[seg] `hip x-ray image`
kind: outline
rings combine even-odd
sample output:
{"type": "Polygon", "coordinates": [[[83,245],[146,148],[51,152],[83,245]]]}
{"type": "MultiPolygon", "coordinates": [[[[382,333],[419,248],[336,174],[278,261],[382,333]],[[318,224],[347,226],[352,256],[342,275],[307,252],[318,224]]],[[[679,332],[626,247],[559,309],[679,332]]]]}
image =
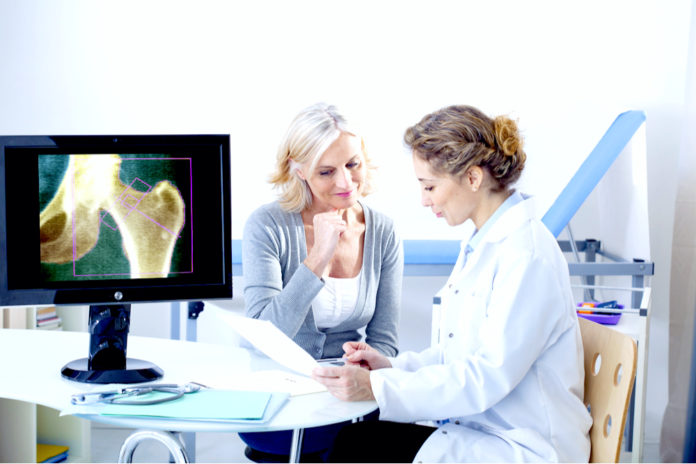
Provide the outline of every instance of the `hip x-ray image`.
{"type": "Polygon", "coordinates": [[[161,278],[191,271],[191,230],[187,215],[191,184],[191,159],[162,155],[76,154],[64,155],[46,154],[39,156],[39,165],[41,265],[43,277],[50,282],[83,279],[161,278]]]}

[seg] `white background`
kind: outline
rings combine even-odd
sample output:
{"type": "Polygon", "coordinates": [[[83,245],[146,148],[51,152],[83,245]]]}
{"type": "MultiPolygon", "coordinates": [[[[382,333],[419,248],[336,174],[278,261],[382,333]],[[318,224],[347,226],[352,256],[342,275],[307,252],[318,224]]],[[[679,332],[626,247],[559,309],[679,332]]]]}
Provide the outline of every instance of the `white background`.
{"type": "Polygon", "coordinates": [[[419,207],[418,191],[402,139],[404,129],[428,112],[452,103],[472,104],[493,115],[504,113],[520,120],[530,161],[520,186],[549,205],[619,112],[637,108],[647,111],[651,176],[665,174],[677,146],[677,120],[684,97],[690,2],[416,1],[289,2],[167,1],[0,1],[0,35],[2,72],[0,76],[0,132],[8,134],[231,133],[233,156],[233,236],[238,239],[249,211],[275,197],[266,182],[280,138],[292,117],[303,107],[320,100],[335,104],[362,129],[370,152],[380,167],[379,191],[369,200],[376,206],[387,208],[398,222],[404,238],[453,238],[458,234],[434,220],[428,211],[419,207]]]}
{"type": "MultiPolygon", "coordinates": [[[[0,134],[230,133],[232,143],[233,237],[239,240],[246,216],[257,206],[276,197],[266,182],[279,140],[292,117],[305,106],[320,100],[334,104],[362,129],[369,151],[380,167],[378,189],[367,201],[393,216],[404,238],[458,238],[458,231],[436,220],[421,206],[417,187],[402,140],[403,130],[428,112],[453,103],[473,104],[491,115],[504,113],[518,119],[526,140],[528,165],[519,187],[538,196],[545,211],[619,112],[634,108],[646,111],[648,201],[652,258],[656,265],[652,331],[665,334],[669,303],[669,278],[677,157],[684,126],[686,72],[693,3],[689,0],[653,1],[287,1],[162,1],[0,0],[0,134]]],[[[650,379],[648,394],[658,424],[665,404],[664,379],[650,379]]],[[[666,348],[651,346],[650,363],[666,364],[666,348]]],[[[655,424],[646,438],[656,440],[655,424]]]]}

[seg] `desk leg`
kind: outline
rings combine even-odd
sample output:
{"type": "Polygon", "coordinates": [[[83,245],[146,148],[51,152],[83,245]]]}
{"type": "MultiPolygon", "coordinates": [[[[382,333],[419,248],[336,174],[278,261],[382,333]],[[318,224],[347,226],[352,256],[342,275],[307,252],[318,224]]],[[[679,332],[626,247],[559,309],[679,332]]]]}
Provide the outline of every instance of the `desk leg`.
{"type": "Polygon", "coordinates": [[[152,439],[160,442],[166,446],[175,463],[190,463],[189,459],[185,449],[182,443],[174,433],[154,430],[137,430],[127,437],[122,446],[119,455],[118,463],[131,463],[133,458],[134,451],[141,442],[148,439],[152,439]]]}
{"type": "Polygon", "coordinates": [[[181,435],[181,440],[184,444],[184,448],[188,456],[189,462],[196,462],[196,436],[195,432],[182,432],[181,435]]]}
{"type": "Polygon", "coordinates": [[[304,429],[300,428],[300,429],[293,429],[292,439],[289,457],[289,463],[296,463],[300,462],[301,450],[302,446],[303,436],[304,429]]]}

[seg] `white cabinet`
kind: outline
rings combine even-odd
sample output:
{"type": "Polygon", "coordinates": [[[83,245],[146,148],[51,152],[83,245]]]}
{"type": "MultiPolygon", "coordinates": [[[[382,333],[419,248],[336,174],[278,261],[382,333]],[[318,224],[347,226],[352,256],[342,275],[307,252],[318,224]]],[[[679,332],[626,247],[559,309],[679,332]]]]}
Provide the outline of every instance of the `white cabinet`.
{"type": "MultiPolygon", "coordinates": [[[[0,462],[36,462],[36,443],[43,443],[69,446],[68,462],[91,462],[90,421],[70,416],[59,417],[59,411],[32,403],[10,399],[0,398],[0,462]]],[[[0,328],[29,329],[36,329],[36,307],[14,307],[10,308],[0,308],[0,328]]],[[[63,330],[75,330],[82,331],[86,330],[87,312],[86,307],[58,307],[57,314],[61,317],[63,330]]],[[[13,375],[26,375],[26,372],[2,372],[2,377],[13,375]]],[[[12,356],[12,353],[5,352],[1,356],[12,356]]],[[[36,348],[50,350],[52,347],[38,347],[36,348]]],[[[86,345],[85,353],[89,350],[86,345]]],[[[31,369],[32,365],[25,368],[31,369]]]]}

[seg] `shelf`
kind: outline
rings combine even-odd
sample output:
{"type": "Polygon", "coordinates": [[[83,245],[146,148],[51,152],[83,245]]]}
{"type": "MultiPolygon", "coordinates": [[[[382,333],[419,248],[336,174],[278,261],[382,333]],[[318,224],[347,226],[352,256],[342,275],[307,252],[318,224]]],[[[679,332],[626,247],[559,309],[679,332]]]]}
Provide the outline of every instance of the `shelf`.
{"type": "MultiPolygon", "coordinates": [[[[60,417],[57,410],[40,405],[0,397],[0,462],[36,462],[36,443],[43,443],[70,446],[67,462],[91,462],[91,425],[89,421],[72,416],[60,417]]],[[[62,321],[62,327],[55,329],[42,329],[36,327],[36,307],[6,307],[0,309],[0,328],[36,330],[55,330],[86,331],[87,307],[59,307],[55,310],[62,321]]],[[[3,373],[3,375],[22,375],[22,373],[3,373]]]]}

